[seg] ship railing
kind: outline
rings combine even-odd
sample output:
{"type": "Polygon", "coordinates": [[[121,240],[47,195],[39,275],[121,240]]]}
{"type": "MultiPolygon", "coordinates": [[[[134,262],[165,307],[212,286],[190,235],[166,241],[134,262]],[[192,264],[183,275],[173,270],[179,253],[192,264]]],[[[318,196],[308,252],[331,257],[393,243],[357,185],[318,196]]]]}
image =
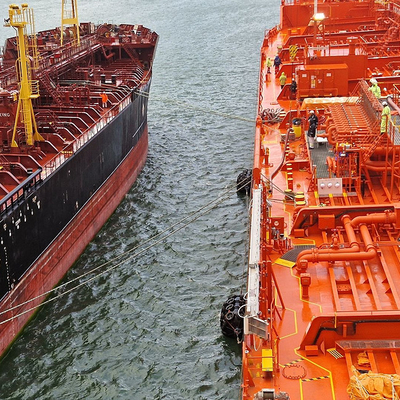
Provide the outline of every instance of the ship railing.
{"type": "MultiPolygon", "coordinates": [[[[100,47],[100,44],[96,40],[95,36],[93,35],[86,38],[83,38],[79,46],[72,46],[68,43],[62,47],[52,48],[49,47],[47,51],[51,54],[45,55],[45,52],[41,52],[39,58],[39,71],[51,67],[51,66],[64,61],[68,61],[72,58],[76,57],[78,54],[85,53],[89,50],[94,50],[96,46],[100,47]]],[[[6,87],[11,84],[18,82],[17,76],[15,72],[15,67],[11,67],[0,72],[0,87],[6,87]]]]}
{"type": "Polygon", "coordinates": [[[44,166],[42,176],[43,179],[47,178],[50,175],[64,163],[66,159],[65,155],[62,153],[60,153],[52,159],[44,166]]]}
{"type": "MultiPolygon", "coordinates": [[[[109,110],[107,110],[101,118],[93,124],[88,127],[72,144],[72,153],[68,155],[70,156],[74,154],[90,140],[108,124],[112,122],[113,119],[131,103],[130,92],[123,101],[115,105],[109,110]]],[[[44,179],[54,172],[57,169],[65,162],[67,158],[64,154],[61,153],[57,155],[46,164],[43,170],[42,179],[44,179]]],[[[68,123],[73,124],[72,121],[68,123]]],[[[78,126],[76,130],[79,130],[78,126]]]]}
{"type": "Polygon", "coordinates": [[[397,105],[399,105],[400,103],[400,85],[396,84],[394,84],[393,87],[394,93],[393,98],[397,105]]]}
{"type": "Polygon", "coordinates": [[[142,30],[132,31],[130,35],[126,35],[114,36],[111,35],[107,37],[102,37],[98,39],[104,44],[109,44],[107,45],[118,44],[150,44],[154,45],[157,41],[158,35],[152,31],[147,28],[143,27],[142,30]]]}
{"type": "Polygon", "coordinates": [[[313,43],[307,43],[307,38],[306,40],[307,56],[308,58],[321,55],[326,56],[334,55],[335,56],[348,56],[352,51],[356,55],[363,55],[367,54],[367,49],[363,43],[357,43],[353,50],[350,49],[348,43],[342,44],[333,44],[328,42],[323,45],[317,44],[315,47],[313,43]]]}
{"type": "Polygon", "coordinates": [[[44,56],[42,52],[39,64],[39,69],[45,69],[51,66],[64,61],[69,60],[79,54],[87,52],[89,49],[93,49],[96,44],[100,46],[96,41],[94,36],[90,36],[82,39],[79,46],[72,46],[68,43],[61,47],[54,49],[49,48],[49,52],[52,53],[44,56]]]}
{"type": "Polygon", "coordinates": [[[127,106],[130,102],[130,99],[128,98],[126,99],[121,103],[119,105],[119,112],[120,112],[127,107],[127,106]]]}
{"type": "Polygon", "coordinates": [[[10,67],[0,72],[0,86],[4,88],[11,84],[16,83],[18,82],[15,71],[15,67],[10,67]]]}
{"type": "Polygon", "coordinates": [[[38,170],[29,175],[29,176],[14,189],[5,196],[0,202],[0,213],[2,214],[12,207],[18,203],[20,199],[25,197],[42,179],[42,169],[38,169],[38,170]]]}
{"type": "MultiPolygon", "coordinates": [[[[97,134],[100,131],[109,123],[115,118],[116,114],[113,109],[119,110],[115,106],[114,108],[105,113],[105,115],[97,122],[92,125],[85,131],[74,141],[72,145],[73,153],[75,153],[97,134]]],[[[63,162],[65,161],[65,157],[57,156],[49,162],[49,166],[46,166],[46,172],[49,172],[45,175],[47,176],[51,173],[61,165],[58,158],[61,157],[63,162]]]]}

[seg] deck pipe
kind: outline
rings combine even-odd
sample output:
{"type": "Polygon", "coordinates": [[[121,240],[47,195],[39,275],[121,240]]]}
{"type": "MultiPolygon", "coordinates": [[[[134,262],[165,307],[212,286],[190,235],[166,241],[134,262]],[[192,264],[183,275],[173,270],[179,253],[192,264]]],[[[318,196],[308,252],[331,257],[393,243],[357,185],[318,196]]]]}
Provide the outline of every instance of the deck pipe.
{"type": "Polygon", "coordinates": [[[377,251],[370,234],[367,224],[390,223],[396,223],[396,212],[384,212],[355,217],[352,221],[348,215],[343,215],[342,220],[350,245],[350,247],[338,249],[328,248],[321,249],[317,248],[302,251],[298,256],[296,261],[297,269],[302,272],[307,271],[308,263],[325,262],[367,260],[374,258],[377,254],[377,251]],[[364,243],[365,249],[366,250],[362,251],[356,237],[355,230],[354,229],[358,227],[364,243]]]}
{"type": "MultiPolygon", "coordinates": [[[[321,127],[324,127],[326,132],[326,133],[322,134],[318,134],[319,137],[326,138],[328,139],[328,143],[333,146],[336,146],[337,142],[334,138],[333,134],[336,129],[336,127],[333,123],[333,119],[329,116],[326,120],[325,124],[321,127]]],[[[386,155],[387,150],[385,146],[379,146],[381,147],[377,147],[374,151],[374,154],[379,155],[386,155]]],[[[392,107],[396,109],[399,113],[400,115],[400,108],[391,101],[390,105],[391,104],[393,103],[392,107]]],[[[380,167],[376,167],[366,166],[369,169],[378,168],[380,167]]],[[[379,170],[377,169],[373,169],[377,171],[379,170]]]]}

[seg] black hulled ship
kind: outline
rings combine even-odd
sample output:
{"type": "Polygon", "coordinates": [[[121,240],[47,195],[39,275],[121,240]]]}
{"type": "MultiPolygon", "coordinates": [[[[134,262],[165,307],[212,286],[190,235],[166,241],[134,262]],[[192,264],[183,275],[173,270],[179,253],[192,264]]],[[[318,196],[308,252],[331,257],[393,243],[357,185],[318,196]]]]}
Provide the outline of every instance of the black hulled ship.
{"type": "Polygon", "coordinates": [[[76,14],[76,0],[71,0],[70,14],[64,15],[62,27],[37,33],[33,32],[33,12],[27,5],[10,5],[6,24],[15,28],[18,36],[6,40],[0,66],[0,265],[0,355],[6,350],[43,300],[46,293],[56,285],[113,212],[134,182],[146,160],[148,145],[147,106],[152,73],[152,65],[158,37],[156,33],[140,25],[126,25],[79,23],[76,14]]]}

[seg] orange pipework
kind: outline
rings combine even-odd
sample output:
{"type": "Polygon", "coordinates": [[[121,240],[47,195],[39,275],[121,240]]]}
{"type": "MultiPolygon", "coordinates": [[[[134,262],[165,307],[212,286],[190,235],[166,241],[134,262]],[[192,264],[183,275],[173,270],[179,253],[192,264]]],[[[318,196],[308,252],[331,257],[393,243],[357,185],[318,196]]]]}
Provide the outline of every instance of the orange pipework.
{"type": "Polygon", "coordinates": [[[388,223],[396,223],[396,213],[390,212],[384,212],[386,213],[373,214],[355,217],[352,221],[348,215],[343,216],[342,219],[347,236],[350,243],[350,247],[342,249],[335,250],[331,248],[318,249],[318,248],[303,251],[298,255],[296,264],[298,270],[305,271],[309,262],[323,262],[365,260],[371,259],[375,257],[377,252],[369,231],[367,224],[388,223]],[[360,246],[357,240],[354,229],[358,226],[366,249],[365,251],[360,251],[360,246]]]}
{"type": "Polygon", "coordinates": [[[329,171],[336,174],[336,161],[331,157],[327,157],[326,159],[328,170],[329,171]]]}
{"type": "Polygon", "coordinates": [[[356,227],[358,225],[362,223],[368,224],[385,223],[396,223],[397,221],[396,216],[396,212],[391,212],[387,211],[383,213],[375,213],[363,216],[359,216],[354,218],[351,222],[352,227],[356,227]]]}

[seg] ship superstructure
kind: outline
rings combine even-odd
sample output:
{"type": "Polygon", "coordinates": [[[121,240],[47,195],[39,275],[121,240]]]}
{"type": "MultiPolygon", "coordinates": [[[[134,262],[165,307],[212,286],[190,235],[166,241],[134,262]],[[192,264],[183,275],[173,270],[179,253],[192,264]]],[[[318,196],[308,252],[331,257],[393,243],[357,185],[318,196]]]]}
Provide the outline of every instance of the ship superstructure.
{"type": "Polygon", "coordinates": [[[367,1],[286,1],[282,0],[280,24],[266,32],[261,50],[259,92],[253,166],[250,246],[245,309],[240,311],[244,320],[242,383],[242,399],[264,399],[396,399],[400,394],[400,136],[398,125],[400,97],[400,3],[367,1]],[[314,115],[318,121],[313,127],[314,115]]]}
{"type": "Polygon", "coordinates": [[[26,5],[11,5],[5,24],[16,29],[17,36],[6,40],[0,65],[0,221],[0,355],[4,352],[32,315],[36,308],[45,299],[45,294],[55,286],[115,209],[134,182],[146,159],[148,144],[147,111],[148,95],[151,82],[153,58],[158,39],[158,34],[140,25],[79,23],[75,0],[63,1],[62,27],[35,33],[33,11],[26,5]]]}

